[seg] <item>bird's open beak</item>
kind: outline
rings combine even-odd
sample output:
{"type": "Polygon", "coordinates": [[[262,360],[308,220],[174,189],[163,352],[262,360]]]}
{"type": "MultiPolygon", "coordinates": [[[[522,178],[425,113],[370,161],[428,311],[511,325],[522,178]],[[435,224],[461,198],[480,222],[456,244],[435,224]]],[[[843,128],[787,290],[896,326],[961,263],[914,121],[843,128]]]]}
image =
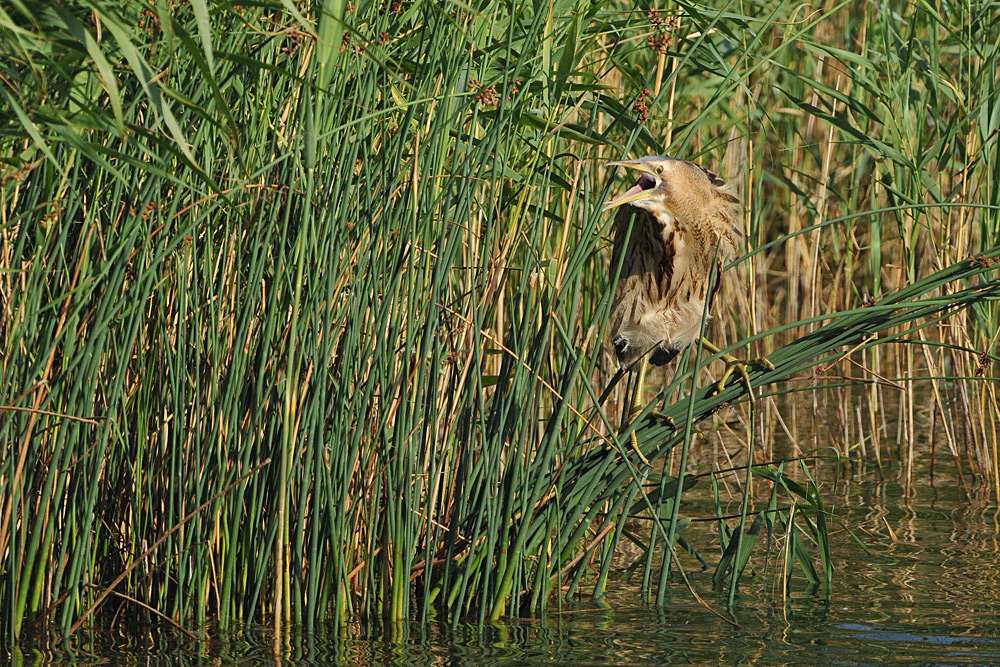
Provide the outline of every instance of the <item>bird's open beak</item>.
{"type": "Polygon", "coordinates": [[[616,199],[605,202],[602,210],[607,211],[622,205],[647,197],[649,193],[659,186],[661,182],[660,178],[656,175],[652,167],[643,160],[623,160],[609,162],[607,166],[621,166],[642,172],[638,183],[616,199]]]}

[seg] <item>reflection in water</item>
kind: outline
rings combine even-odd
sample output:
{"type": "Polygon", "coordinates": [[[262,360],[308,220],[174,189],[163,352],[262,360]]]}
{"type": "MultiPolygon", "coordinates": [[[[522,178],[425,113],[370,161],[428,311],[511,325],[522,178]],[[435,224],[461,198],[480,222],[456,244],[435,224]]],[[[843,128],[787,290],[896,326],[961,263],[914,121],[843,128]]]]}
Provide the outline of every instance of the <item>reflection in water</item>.
{"type": "MultiPolygon", "coordinates": [[[[996,508],[970,503],[960,485],[939,477],[935,487],[919,486],[905,493],[902,483],[842,482],[836,493],[836,512],[850,530],[837,530],[832,538],[836,570],[831,597],[805,591],[804,579],[795,579],[789,603],[782,605],[770,571],[765,575],[762,564],[743,583],[734,614],[741,627],[733,627],[694,602],[684,586],[670,585],[664,609],[642,603],[637,581],[613,581],[603,604],[584,598],[557,606],[541,619],[510,619],[495,625],[430,623],[397,626],[390,633],[366,634],[357,628],[336,629],[319,636],[291,636],[281,664],[415,664],[420,665],[541,663],[624,664],[691,662],[703,664],[744,662],[874,664],[890,660],[921,663],[1000,664],[1000,554],[996,508]]],[[[17,666],[55,663],[173,665],[228,664],[274,664],[269,628],[250,626],[226,632],[209,631],[203,640],[191,641],[167,628],[145,627],[122,631],[120,624],[115,631],[81,636],[68,643],[38,638],[9,656],[17,666]]],[[[712,524],[695,522],[684,535],[712,563],[719,558],[712,524]]],[[[707,602],[721,612],[725,597],[711,591],[711,572],[692,568],[688,577],[707,602]]],[[[711,511],[708,504],[700,508],[685,506],[686,513],[706,515],[711,511]]]]}

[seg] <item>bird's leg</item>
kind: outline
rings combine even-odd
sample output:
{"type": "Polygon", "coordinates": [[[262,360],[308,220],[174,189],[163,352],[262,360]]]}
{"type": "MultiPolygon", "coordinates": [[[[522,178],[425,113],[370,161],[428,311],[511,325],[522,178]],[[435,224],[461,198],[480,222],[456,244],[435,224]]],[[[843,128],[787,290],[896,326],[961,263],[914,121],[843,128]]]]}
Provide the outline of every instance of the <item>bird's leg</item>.
{"type": "MultiPolygon", "coordinates": [[[[774,370],[774,364],[764,356],[743,361],[728,354],[723,354],[722,358],[726,364],[726,368],[719,380],[714,383],[710,396],[718,395],[725,387],[726,383],[734,371],[738,372],[748,391],[752,395],[752,386],[746,369],[750,366],[755,366],[769,370],[774,370]]],[[[714,354],[721,352],[719,348],[702,337],[700,344],[714,354]]]]}
{"type": "MultiPolygon", "coordinates": [[[[648,367],[648,355],[643,355],[641,359],[638,374],[636,390],[628,412],[628,420],[626,426],[631,424],[636,415],[642,411],[641,403],[645,387],[645,377],[648,367]]],[[[630,440],[632,448],[636,452],[643,463],[648,466],[649,462],[639,447],[635,429],[634,428],[630,434],[630,440]]]]}
{"type": "MultiPolygon", "coordinates": [[[[643,411],[642,401],[645,390],[645,377],[648,370],[649,360],[648,355],[644,355],[640,362],[635,392],[628,413],[627,420],[623,425],[623,429],[629,426],[637,415],[643,411]]],[[[632,448],[638,455],[644,464],[651,465],[639,447],[635,429],[630,434],[630,443],[632,448]]],[[[669,416],[656,411],[648,413],[647,417],[654,417],[663,420],[674,428],[674,420],[669,416]]]]}

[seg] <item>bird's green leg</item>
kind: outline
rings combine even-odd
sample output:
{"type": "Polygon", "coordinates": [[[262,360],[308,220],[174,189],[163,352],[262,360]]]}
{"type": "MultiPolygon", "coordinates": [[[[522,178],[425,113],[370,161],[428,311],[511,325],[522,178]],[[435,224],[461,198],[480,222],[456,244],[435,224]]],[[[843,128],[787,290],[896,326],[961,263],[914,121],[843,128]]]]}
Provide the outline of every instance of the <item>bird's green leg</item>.
{"type": "MultiPolygon", "coordinates": [[[[755,366],[769,370],[774,370],[774,364],[765,357],[754,358],[746,361],[738,359],[728,354],[724,354],[722,358],[726,363],[726,368],[719,380],[714,383],[711,395],[717,395],[723,390],[734,370],[739,373],[746,387],[748,392],[752,393],[752,386],[746,369],[750,366],[755,366]]],[[[719,348],[702,337],[700,344],[714,354],[721,352],[719,348]]]]}
{"type": "MultiPolygon", "coordinates": [[[[624,428],[631,424],[635,417],[642,412],[643,408],[642,402],[645,391],[645,379],[648,368],[648,355],[644,355],[640,362],[635,393],[629,409],[627,422],[622,426],[624,428]]],[[[649,462],[639,447],[635,429],[630,434],[630,443],[633,449],[638,455],[644,464],[649,465],[649,462]]],[[[657,411],[652,411],[646,416],[657,418],[666,422],[672,427],[674,427],[674,420],[668,415],[663,414],[657,411]]]]}
{"type": "MultiPolygon", "coordinates": [[[[648,355],[643,355],[641,360],[638,374],[636,390],[629,410],[628,421],[628,425],[642,410],[641,403],[645,388],[645,377],[648,367],[648,355]]],[[[639,447],[635,429],[630,433],[630,441],[632,447],[644,464],[648,466],[649,462],[639,447]]]]}

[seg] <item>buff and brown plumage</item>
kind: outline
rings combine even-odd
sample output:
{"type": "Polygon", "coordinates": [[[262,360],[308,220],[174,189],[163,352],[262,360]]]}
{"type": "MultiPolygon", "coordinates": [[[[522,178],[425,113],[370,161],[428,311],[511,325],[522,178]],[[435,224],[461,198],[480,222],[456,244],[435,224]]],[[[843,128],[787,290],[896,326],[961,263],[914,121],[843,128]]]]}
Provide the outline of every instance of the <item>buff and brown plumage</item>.
{"type": "MultiPolygon", "coordinates": [[[[637,386],[626,424],[638,413],[648,364],[664,365],[697,340],[720,283],[723,260],[735,254],[741,233],[742,207],[740,200],[726,189],[723,179],[691,162],[663,156],[650,156],[636,160],[617,161],[610,164],[640,171],[639,182],[621,196],[606,203],[605,210],[619,208],[613,224],[614,242],[611,271],[620,270],[611,311],[609,333],[622,373],[638,366],[637,386]],[[713,264],[717,269],[713,285],[713,264]]],[[[734,369],[738,369],[749,391],[751,384],[745,368],[749,363],[773,369],[773,365],[764,358],[743,362],[723,354],[728,366],[712,391],[720,392],[734,369]]],[[[630,442],[642,461],[647,464],[633,429],[630,442]]],[[[702,345],[718,353],[718,349],[702,339],[702,345]]]]}
{"type": "Polygon", "coordinates": [[[618,161],[609,164],[639,170],[639,182],[619,198],[605,203],[605,210],[619,208],[613,224],[614,248],[611,265],[612,273],[621,267],[611,311],[609,332],[620,366],[626,371],[647,354],[652,365],[664,365],[698,338],[707,302],[709,307],[719,285],[718,279],[712,284],[712,264],[718,265],[720,275],[722,260],[734,254],[741,233],[742,207],[739,199],[726,190],[724,181],[707,170],[690,162],[668,157],[650,156],[638,160],[618,161]]]}

